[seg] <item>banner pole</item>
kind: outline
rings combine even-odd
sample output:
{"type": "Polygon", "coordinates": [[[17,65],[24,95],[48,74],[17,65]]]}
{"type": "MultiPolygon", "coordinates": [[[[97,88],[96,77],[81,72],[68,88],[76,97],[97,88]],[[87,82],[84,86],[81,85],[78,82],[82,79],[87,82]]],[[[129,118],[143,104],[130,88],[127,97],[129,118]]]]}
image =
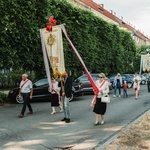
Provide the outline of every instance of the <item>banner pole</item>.
{"type": "Polygon", "coordinates": [[[51,89],[52,89],[51,77],[49,64],[47,56],[47,53],[45,48],[45,44],[42,33],[41,29],[40,28],[40,33],[42,48],[43,55],[45,66],[46,72],[48,80],[50,90],[51,89]]]}
{"type": "Polygon", "coordinates": [[[142,57],[141,55],[140,64],[140,70],[139,74],[141,77],[142,69],[142,65],[143,65],[142,61],[142,57]]]}
{"type": "Polygon", "coordinates": [[[68,36],[65,28],[64,25],[61,25],[62,30],[68,42],[76,55],[84,69],[91,84],[93,88],[94,93],[95,95],[92,101],[92,103],[95,103],[96,99],[97,94],[98,96],[99,90],[89,72],[82,59],[75,47],[71,41],[68,36]]]}

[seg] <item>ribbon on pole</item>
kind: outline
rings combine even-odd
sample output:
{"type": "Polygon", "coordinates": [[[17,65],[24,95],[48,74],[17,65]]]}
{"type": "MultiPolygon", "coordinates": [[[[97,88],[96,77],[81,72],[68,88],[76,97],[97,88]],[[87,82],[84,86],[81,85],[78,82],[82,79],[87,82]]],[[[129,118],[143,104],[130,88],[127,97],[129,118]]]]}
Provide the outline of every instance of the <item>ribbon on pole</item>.
{"type": "Polygon", "coordinates": [[[48,60],[47,55],[45,44],[44,40],[41,29],[40,28],[40,33],[42,48],[43,55],[45,66],[46,72],[48,80],[50,90],[51,88],[52,90],[52,85],[51,78],[50,69],[48,60]]]}
{"type": "Polygon", "coordinates": [[[93,88],[94,94],[95,94],[93,99],[91,103],[91,105],[94,105],[96,101],[96,98],[99,92],[99,90],[89,72],[82,59],[75,47],[71,41],[68,36],[64,25],[61,25],[61,28],[70,46],[73,50],[80,62],[83,67],[90,82],[93,88]]]}

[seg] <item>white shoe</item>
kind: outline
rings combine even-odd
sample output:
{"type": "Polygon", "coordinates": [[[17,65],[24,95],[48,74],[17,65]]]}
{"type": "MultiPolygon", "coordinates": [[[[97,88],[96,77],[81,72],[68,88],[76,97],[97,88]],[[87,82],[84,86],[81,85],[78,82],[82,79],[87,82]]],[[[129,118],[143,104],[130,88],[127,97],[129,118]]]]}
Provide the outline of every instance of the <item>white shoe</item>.
{"type": "Polygon", "coordinates": [[[64,109],[60,109],[60,112],[64,111],[62,110],[64,109]]]}
{"type": "Polygon", "coordinates": [[[95,126],[100,124],[99,121],[96,121],[94,125],[95,125],[95,126]]]}
{"type": "Polygon", "coordinates": [[[101,121],[101,125],[105,124],[104,123],[104,121],[101,121]]]}
{"type": "Polygon", "coordinates": [[[119,97],[121,97],[120,94],[119,97]]]}
{"type": "Polygon", "coordinates": [[[116,98],[116,95],[113,95],[113,98],[116,98]]]}
{"type": "Polygon", "coordinates": [[[53,112],[50,114],[55,114],[57,112],[53,112]]]}

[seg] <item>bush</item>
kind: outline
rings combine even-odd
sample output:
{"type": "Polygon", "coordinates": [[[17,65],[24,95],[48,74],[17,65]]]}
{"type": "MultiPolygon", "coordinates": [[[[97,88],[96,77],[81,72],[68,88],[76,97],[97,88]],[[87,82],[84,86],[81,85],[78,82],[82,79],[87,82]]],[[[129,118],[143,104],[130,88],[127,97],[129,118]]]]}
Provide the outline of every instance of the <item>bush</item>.
{"type": "MultiPolygon", "coordinates": [[[[0,29],[1,36],[0,37],[0,44],[1,42],[0,51],[1,56],[0,59],[1,69],[9,67],[16,70],[21,68],[27,71],[34,71],[36,79],[40,79],[41,77],[45,76],[45,70],[42,51],[41,48],[39,29],[44,28],[46,25],[47,19],[46,21],[45,17],[48,13],[53,14],[57,20],[57,24],[61,24],[65,23],[68,35],[81,56],[87,67],[90,72],[103,72],[107,74],[113,74],[119,72],[128,72],[136,67],[130,65],[131,62],[134,62],[136,51],[135,43],[132,38],[131,33],[121,29],[116,25],[106,22],[102,18],[95,16],[92,12],[81,9],[71,4],[65,0],[44,0],[40,1],[36,0],[28,0],[24,1],[14,0],[1,0],[0,7],[0,20],[1,24],[0,29]]],[[[65,61],[65,66],[67,70],[73,70],[77,75],[77,76],[81,75],[83,70],[72,49],[68,45],[65,38],[63,38],[63,42],[65,61]]],[[[16,82],[20,83],[20,75],[12,74],[10,77],[10,86],[16,86],[16,82]]],[[[2,80],[2,86],[6,88],[6,79],[5,76],[2,80]]]]}
{"type": "Polygon", "coordinates": [[[22,79],[21,80],[21,76],[23,73],[27,73],[29,77],[29,79],[33,82],[37,80],[39,80],[35,78],[35,72],[33,71],[24,71],[20,69],[21,70],[14,70],[6,74],[1,75],[0,73],[0,89],[8,89],[12,88],[17,87],[19,86],[20,82],[22,79]]]}
{"type": "Polygon", "coordinates": [[[9,99],[7,99],[7,95],[4,93],[0,92],[0,102],[5,102],[9,99]]]}

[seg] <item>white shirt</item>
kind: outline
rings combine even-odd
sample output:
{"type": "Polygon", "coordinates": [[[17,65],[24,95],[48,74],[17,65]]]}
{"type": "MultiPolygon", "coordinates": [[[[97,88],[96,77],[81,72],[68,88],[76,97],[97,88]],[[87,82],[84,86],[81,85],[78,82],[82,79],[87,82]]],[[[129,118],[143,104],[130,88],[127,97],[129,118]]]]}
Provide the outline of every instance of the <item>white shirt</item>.
{"type": "Polygon", "coordinates": [[[140,87],[141,77],[137,75],[138,76],[134,76],[133,81],[134,81],[133,88],[137,88],[139,91],[140,87]],[[135,80],[138,80],[138,83],[135,82],[135,80]]]}
{"type": "Polygon", "coordinates": [[[26,79],[25,81],[22,80],[22,81],[20,82],[20,85],[19,88],[21,88],[21,93],[30,93],[30,89],[32,89],[32,82],[30,80],[26,79]],[[26,82],[26,80],[29,80],[26,82]],[[25,85],[24,82],[26,82],[25,85]],[[22,85],[23,85],[23,88],[22,85]],[[23,84],[24,84],[24,85],[23,84]],[[21,87],[22,87],[22,88],[21,87]]]}
{"type": "Polygon", "coordinates": [[[147,76],[147,81],[150,81],[150,73],[148,73],[147,76]]]}
{"type": "Polygon", "coordinates": [[[95,82],[97,87],[98,87],[99,90],[98,96],[96,97],[101,98],[102,97],[101,92],[103,92],[103,95],[105,95],[109,93],[109,84],[108,84],[108,81],[106,81],[105,80],[100,83],[100,81],[98,80],[95,82]],[[104,84],[101,86],[102,83],[104,82],[104,84]],[[105,81],[105,82],[104,81],[105,81]],[[100,86],[101,86],[101,87],[100,86]]]}
{"type": "Polygon", "coordinates": [[[60,87],[58,87],[58,82],[57,81],[56,82],[52,82],[52,87],[55,91],[52,91],[53,94],[57,92],[59,94],[60,91],[60,87]],[[55,91],[57,91],[55,92],[55,91]]]}

